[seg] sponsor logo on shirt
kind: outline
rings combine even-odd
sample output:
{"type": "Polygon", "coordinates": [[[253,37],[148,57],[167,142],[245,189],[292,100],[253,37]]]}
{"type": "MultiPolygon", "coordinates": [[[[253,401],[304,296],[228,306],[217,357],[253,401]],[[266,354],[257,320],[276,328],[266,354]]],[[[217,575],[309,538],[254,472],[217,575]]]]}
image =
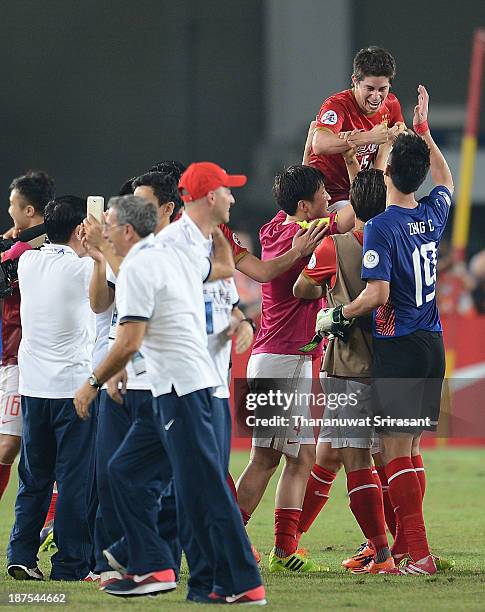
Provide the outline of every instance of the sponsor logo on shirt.
{"type": "Polygon", "coordinates": [[[379,257],[378,253],[374,250],[369,250],[364,254],[363,261],[364,267],[371,269],[375,267],[379,264],[379,257]]]}
{"type": "Polygon", "coordinates": [[[315,268],[316,264],[316,257],[315,253],[313,253],[309,262],[307,266],[308,269],[312,269],[315,268]]]}
{"type": "Polygon", "coordinates": [[[327,110],[329,111],[324,112],[321,117],[320,122],[327,125],[335,125],[337,122],[337,116],[336,112],[332,110],[327,110]]]}

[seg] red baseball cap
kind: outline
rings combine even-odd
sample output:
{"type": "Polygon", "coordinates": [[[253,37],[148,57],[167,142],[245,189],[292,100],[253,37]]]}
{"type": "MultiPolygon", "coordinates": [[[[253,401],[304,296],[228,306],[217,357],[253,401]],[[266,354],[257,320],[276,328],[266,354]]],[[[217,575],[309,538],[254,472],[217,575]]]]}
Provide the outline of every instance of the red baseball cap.
{"type": "Polygon", "coordinates": [[[223,186],[228,187],[240,187],[246,184],[248,178],[244,175],[231,175],[218,165],[211,162],[198,162],[190,164],[180,178],[178,186],[183,200],[188,202],[200,199],[207,195],[211,191],[223,186]]]}

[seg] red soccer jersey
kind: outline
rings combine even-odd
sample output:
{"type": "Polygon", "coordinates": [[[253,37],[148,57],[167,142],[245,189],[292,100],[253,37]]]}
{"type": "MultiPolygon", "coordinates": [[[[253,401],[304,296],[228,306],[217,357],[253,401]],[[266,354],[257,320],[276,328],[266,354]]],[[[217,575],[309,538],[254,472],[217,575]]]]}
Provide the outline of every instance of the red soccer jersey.
{"type": "MultiPolygon", "coordinates": [[[[403,120],[400,104],[395,94],[389,93],[378,112],[372,115],[365,115],[359,107],[351,89],[333,95],[326,99],[321,108],[317,117],[316,129],[326,129],[336,134],[343,131],[361,130],[370,131],[374,126],[384,122],[390,127],[403,120]]],[[[350,186],[348,174],[342,154],[326,155],[316,155],[312,152],[308,163],[322,171],[325,177],[325,188],[331,196],[332,203],[342,200],[348,200],[350,186]]],[[[372,144],[358,147],[357,156],[362,169],[370,167],[376,156],[379,145],[372,144]]]]}
{"type": "MultiPolygon", "coordinates": [[[[18,283],[15,284],[13,294],[3,299],[2,318],[2,354],[1,365],[16,365],[19,346],[21,338],[20,299],[20,292],[18,287],[18,283]]],[[[7,251],[3,254],[2,261],[17,259],[24,252],[32,248],[28,243],[17,242],[7,251]]]]}
{"type": "Polygon", "coordinates": [[[228,241],[231,247],[236,265],[244,256],[248,254],[248,250],[240,243],[239,239],[235,233],[225,224],[221,224],[219,227],[228,241]]]}
{"type": "MultiPolygon", "coordinates": [[[[289,270],[271,281],[262,285],[262,308],[261,325],[254,343],[252,353],[267,353],[293,355],[301,354],[298,349],[305,344],[313,337],[317,312],[322,306],[322,300],[304,300],[293,297],[293,286],[302,270],[308,262],[309,258],[301,258],[289,270]]],[[[285,253],[292,247],[293,237],[301,227],[296,223],[285,223],[287,215],[281,210],[275,217],[260,229],[260,239],[262,250],[261,258],[265,260],[272,259],[285,253]]],[[[329,220],[329,233],[336,233],[336,215],[332,214],[329,220]]],[[[322,355],[323,345],[319,345],[310,355],[322,355]]]]}
{"type": "MultiPolygon", "coordinates": [[[[336,279],[337,269],[337,258],[334,240],[330,236],[326,236],[317,248],[311,258],[304,270],[304,274],[313,284],[322,286],[326,283],[330,289],[334,287],[336,279]]],[[[363,244],[363,231],[353,231],[354,236],[358,240],[360,244],[363,244]]]]}

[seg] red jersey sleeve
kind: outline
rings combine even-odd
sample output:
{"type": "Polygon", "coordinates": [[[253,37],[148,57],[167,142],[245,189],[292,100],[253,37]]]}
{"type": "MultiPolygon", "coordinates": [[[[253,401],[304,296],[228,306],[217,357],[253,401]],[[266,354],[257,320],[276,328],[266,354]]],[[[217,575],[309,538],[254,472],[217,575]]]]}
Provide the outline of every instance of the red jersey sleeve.
{"type": "Polygon", "coordinates": [[[323,104],[317,116],[316,129],[327,129],[336,134],[342,131],[342,126],[347,113],[345,107],[339,102],[330,97],[323,104]]]}
{"type": "Polygon", "coordinates": [[[327,280],[331,279],[333,284],[333,279],[336,275],[336,252],[333,239],[329,236],[326,236],[313,254],[309,262],[302,273],[315,285],[324,285],[327,280]]]}
{"type": "Polygon", "coordinates": [[[19,242],[14,243],[12,247],[8,250],[4,252],[2,260],[4,261],[18,259],[25,251],[33,249],[32,248],[29,243],[19,242]]]}
{"type": "Polygon", "coordinates": [[[389,127],[391,127],[398,122],[404,122],[400,103],[397,97],[394,97],[391,104],[390,113],[389,127]]]}
{"type": "Polygon", "coordinates": [[[228,241],[230,245],[232,250],[235,263],[237,263],[244,257],[248,254],[248,250],[244,247],[242,245],[239,239],[235,233],[225,224],[221,224],[219,227],[228,241]]]}

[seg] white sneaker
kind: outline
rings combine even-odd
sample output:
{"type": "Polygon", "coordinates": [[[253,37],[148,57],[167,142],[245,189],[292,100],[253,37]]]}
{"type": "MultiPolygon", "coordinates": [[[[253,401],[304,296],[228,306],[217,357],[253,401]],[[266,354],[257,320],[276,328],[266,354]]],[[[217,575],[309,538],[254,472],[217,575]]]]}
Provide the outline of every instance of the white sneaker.
{"type": "Polygon", "coordinates": [[[33,568],[27,568],[26,566],[18,564],[10,564],[7,568],[8,574],[17,580],[32,580],[43,581],[44,577],[41,571],[37,566],[33,568]]]}
{"type": "Polygon", "coordinates": [[[126,574],[127,568],[120,563],[112,554],[108,549],[103,549],[102,553],[106,560],[109,566],[114,570],[122,574],[126,574]]]}

